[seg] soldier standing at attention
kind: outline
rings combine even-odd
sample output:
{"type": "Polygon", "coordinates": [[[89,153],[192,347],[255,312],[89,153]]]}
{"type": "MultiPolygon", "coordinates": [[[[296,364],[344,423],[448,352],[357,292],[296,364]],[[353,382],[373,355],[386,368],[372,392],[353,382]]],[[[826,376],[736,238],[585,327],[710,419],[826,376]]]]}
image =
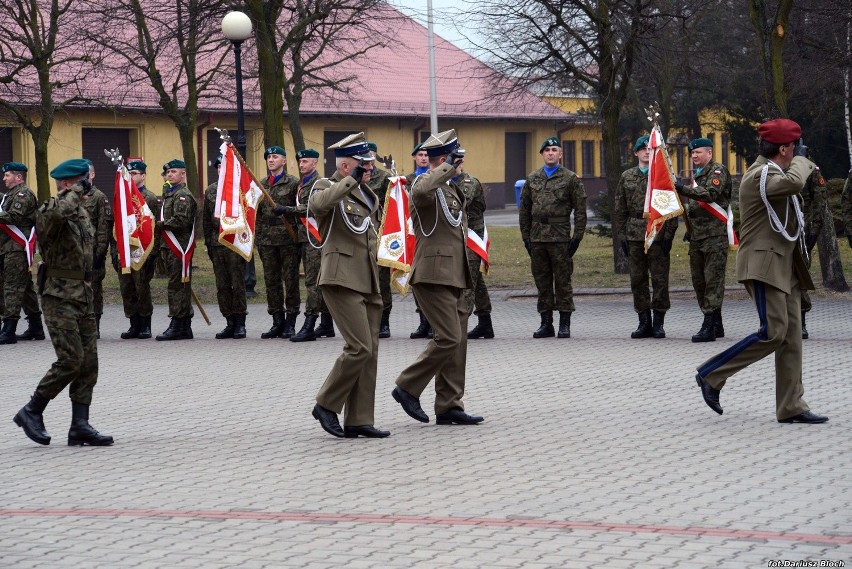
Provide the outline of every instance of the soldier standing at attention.
{"type": "MultiPolygon", "coordinates": [[[[371,142],[367,142],[370,152],[374,159],[374,166],[368,184],[370,188],[377,196],[379,200],[379,220],[383,219],[385,201],[389,183],[389,173],[378,166],[377,155],[377,145],[371,142]]],[[[380,292],[382,297],[383,309],[379,332],[379,338],[389,338],[391,335],[389,325],[389,316],[392,309],[392,292],[390,283],[391,275],[391,269],[380,265],[379,270],[380,292]]]]}
{"type": "Polygon", "coordinates": [[[93,390],[98,378],[97,327],[93,306],[92,275],[94,236],[95,230],[81,201],[82,193],[89,189],[89,163],[82,159],[72,159],[62,163],[49,173],[57,182],[57,195],[39,208],[37,215],[37,230],[43,262],[44,277],[40,276],[40,294],[46,322],[57,358],[38,385],[29,403],[19,410],[13,420],[32,441],[48,446],[51,439],[44,426],[43,413],[48,403],[70,384],[72,419],[68,435],[68,446],[107,446],[113,444],[113,437],[98,433],[88,422],[93,390]]]}
{"type": "Polygon", "coordinates": [[[89,214],[90,220],[95,230],[95,235],[92,288],[94,296],[94,308],[97,326],[97,337],[100,338],[100,322],[103,311],[103,283],[106,274],[105,262],[109,247],[110,238],[113,232],[114,221],[110,199],[94,185],[95,169],[90,160],[90,166],[89,181],[91,185],[81,196],[81,204],[89,214]]]}
{"type": "MultiPolygon", "coordinates": [[[[482,260],[480,256],[468,247],[466,251],[470,271],[473,282],[473,288],[465,290],[465,298],[468,303],[469,313],[475,314],[478,319],[477,325],[467,333],[467,339],[494,338],[494,334],[491,317],[492,306],[484,278],[484,273],[480,271],[482,260]]],[[[486,201],[483,188],[479,180],[462,169],[461,174],[453,181],[460,185],[465,197],[465,211],[467,216],[469,229],[473,231],[483,239],[485,230],[484,213],[486,209],[486,201]]]]}
{"type": "MultiPolygon", "coordinates": [[[[240,255],[219,242],[219,219],[214,217],[218,182],[213,182],[205,189],[202,217],[202,225],[205,245],[213,267],[217,293],[217,301],[221,313],[226,319],[226,327],[215,335],[216,339],[241,339],[246,337],[245,323],[247,312],[245,273],[246,260],[240,255]]],[[[218,155],[215,163],[217,170],[221,167],[222,155],[218,155]]]]}
{"type": "Polygon", "coordinates": [[[164,332],[155,338],[160,341],[192,339],[191,321],[194,314],[191,295],[191,254],[195,236],[194,228],[198,205],[195,198],[186,186],[186,163],[176,158],[167,163],[166,177],[168,188],[164,188],[164,197],[161,212],[156,225],[162,233],[160,255],[165,267],[168,278],[168,297],[170,324],[164,332]]]}
{"type": "MultiPolygon", "coordinates": [[[[415,145],[412,151],[412,156],[414,160],[414,170],[412,174],[406,176],[407,181],[406,186],[409,194],[413,183],[417,177],[429,171],[429,157],[427,151],[422,149],[422,143],[415,145]]],[[[419,324],[417,329],[409,335],[411,339],[430,339],[434,336],[432,328],[419,307],[415,292],[414,294],[416,310],[419,316],[419,324]]]]}
{"type": "Polygon", "coordinates": [[[685,236],[689,241],[690,266],[692,282],[700,308],[704,315],[704,321],[698,333],[692,336],[692,342],[709,342],[725,336],[721,310],[724,297],[726,265],[729,246],[726,222],[716,216],[727,211],[731,202],[732,182],[727,168],[713,160],[713,144],[709,138],[698,138],[691,141],[688,146],[694,167],[693,185],[675,184],[677,191],[689,199],[686,208],[691,231],[685,236]]]}
{"type": "Polygon", "coordinates": [[[32,259],[25,248],[29,240],[36,237],[33,233],[36,217],[37,199],[26,183],[27,168],[23,163],[9,162],[2,166],[4,187],[5,191],[0,194],[0,297],[0,309],[2,313],[3,325],[0,331],[0,344],[14,344],[19,340],[45,340],[38,300],[32,282],[30,267],[32,259]],[[27,330],[22,335],[15,335],[22,307],[29,323],[27,330]]]}
{"type": "Polygon", "coordinates": [[[344,348],[317,395],[312,414],[326,432],[337,437],[355,438],[362,436],[369,438],[385,438],[391,433],[374,428],[374,409],[378,351],[378,333],[382,308],[378,279],[377,251],[378,199],[367,184],[373,162],[362,132],[348,136],[328,148],[335,151],[336,171],[330,179],[323,178],[314,183],[307,210],[308,214],[316,216],[323,239],[322,258],[319,281],[326,302],[344,339],[344,348]],[[345,409],[344,426],[341,430],[337,415],[345,409]]]}
{"type": "MultiPolygon", "coordinates": [[[[805,260],[808,269],[810,270],[813,249],[816,244],[824,223],[824,215],[827,189],[825,180],[818,166],[815,166],[814,170],[808,178],[801,193],[803,202],[802,207],[805,219],[805,240],[807,255],[805,260]]],[[[806,289],[800,289],[801,294],[802,320],[802,339],[808,339],[809,335],[806,325],[806,314],[813,308],[810,296],[806,289]]],[[[808,158],[807,147],[803,145],[801,147],[804,157],[808,158]]]]}
{"type": "Polygon", "coordinates": [[[531,260],[532,273],[538,292],[538,311],[541,315],[541,325],[533,334],[533,338],[545,338],[557,335],[554,331],[552,310],[557,309],[560,315],[558,338],[570,338],[570,325],[571,313],[575,310],[571,278],[573,271],[573,257],[583,237],[586,225],[586,197],[583,185],[575,173],[561,166],[562,152],[561,144],[558,138],[550,137],[543,142],[539,149],[544,161],[544,166],[530,173],[521,191],[519,218],[522,238],[531,260]],[[574,216],[574,231],[571,235],[571,212],[574,216]]]}
{"type": "Polygon", "coordinates": [[[670,252],[678,224],[677,218],[667,220],[646,254],[644,246],[647,224],[644,214],[645,197],[647,190],[650,153],[648,146],[649,135],[638,138],[634,145],[633,151],[638,160],[638,165],[625,171],[622,175],[616,191],[613,218],[614,231],[621,239],[622,252],[627,255],[635,310],[639,319],[639,327],[631,334],[631,338],[665,338],[664,321],[666,312],[670,308],[669,287],[670,252]],[[649,277],[653,288],[653,298],[649,289],[649,277]]]}
{"type": "MultiPolygon", "coordinates": [[[[268,200],[261,200],[257,213],[256,236],[257,247],[263,267],[267,297],[267,309],[273,320],[272,328],[260,335],[262,339],[277,338],[291,338],[295,333],[295,322],[300,310],[299,272],[300,250],[295,222],[291,215],[276,213],[268,200]]],[[[278,206],[294,207],[299,180],[286,172],[286,152],[282,146],[271,146],[265,150],[264,155],[270,176],[260,182],[278,206]]]]}
{"type": "Polygon", "coordinates": [[[429,418],[420,405],[419,398],[431,380],[435,380],[435,403],[436,423],[440,425],[473,425],[482,422],[484,417],[466,414],[462,400],[465,390],[468,307],[463,291],[473,286],[466,254],[467,220],[464,207],[464,194],[460,186],[450,181],[461,174],[464,150],[460,148],[455,129],[431,135],[422,147],[429,155],[430,170],[414,180],[411,186],[411,220],[416,238],[416,247],[410,281],[423,313],[434,328],[434,336],[419,357],[398,375],[392,396],[409,416],[421,422],[429,422],[429,418]]]}
{"type": "Polygon", "coordinates": [[[800,288],[815,289],[802,254],[804,234],[804,217],[799,205],[798,195],[816,166],[796,151],[802,132],[798,124],[788,119],[779,119],[762,123],[759,128],[759,156],[743,176],[740,188],[740,244],[736,262],[737,277],[745,286],[756,307],[760,325],[758,331],[701,364],[697,369],[696,380],[706,404],[718,414],[724,413],[719,400],[720,391],[732,375],[773,353],[776,381],[776,415],[778,423],[825,423],[829,418],[812,413],[803,398],[802,369],[802,353],[800,288]]]}

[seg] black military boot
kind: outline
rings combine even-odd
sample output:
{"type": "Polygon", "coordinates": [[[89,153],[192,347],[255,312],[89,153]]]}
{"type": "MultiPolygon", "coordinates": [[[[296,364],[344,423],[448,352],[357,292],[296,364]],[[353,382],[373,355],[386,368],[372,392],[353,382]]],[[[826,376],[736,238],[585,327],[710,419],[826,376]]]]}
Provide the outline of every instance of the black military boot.
{"type": "Polygon", "coordinates": [[[801,314],[802,332],[802,339],[808,339],[809,337],[809,333],[806,327],[806,312],[802,310],[801,314]]]}
{"type": "Polygon", "coordinates": [[[273,323],[271,328],[268,331],[261,334],[261,338],[264,339],[276,338],[280,337],[284,329],[285,313],[280,311],[272,314],[273,323]]]}
{"type": "Polygon", "coordinates": [[[7,318],[3,321],[2,330],[0,330],[0,344],[16,344],[17,342],[16,331],[18,319],[7,318]]]}
{"type": "Polygon", "coordinates": [[[182,321],[180,329],[180,339],[194,339],[193,332],[191,326],[192,317],[188,316],[181,319],[182,321]]]}
{"type": "Polygon", "coordinates": [[[557,334],[557,338],[570,338],[570,328],[571,312],[565,311],[560,311],[559,313],[560,317],[558,333],[557,334]]]}
{"type": "Polygon", "coordinates": [[[234,328],[235,330],[234,316],[229,314],[226,318],[226,327],[220,332],[215,334],[215,339],[229,339],[234,337],[234,328]]]}
{"type": "Polygon", "coordinates": [[[46,431],[43,420],[43,413],[50,400],[42,395],[36,390],[31,398],[30,402],[22,408],[19,411],[13,419],[16,424],[23,429],[27,437],[39,444],[45,445],[49,445],[51,438],[46,431]]]}
{"type": "Polygon", "coordinates": [[[100,323],[102,314],[96,314],[96,338],[99,339],[101,338],[100,331],[100,323]]]}
{"type": "Polygon", "coordinates": [[[155,337],[157,341],[167,341],[181,339],[178,338],[180,326],[180,319],[172,317],[170,323],[166,330],[161,334],[155,337]]]}
{"type": "Polygon", "coordinates": [[[27,316],[28,328],[21,334],[16,336],[17,340],[45,340],[45,335],[40,315],[27,316]]]}
{"type": "Polygon", "coordinates": [[[716,309],[713,314],[714,318],[714,330],[716,338],[724,338],[725,334],[723,325],[721,309],[716,309]]]}
{"type": "Polygon", "coordinates": [[[294,335],[290,339],[291,342],[296,342],[315,341],[316,337],[314,328],[316,323],[317,317],[316,315],[310,315],[305,317],[305,320],[301,329],[294,335]]]}
{"type": "Polygon", "coordinates": [[[378,338],[383,339],[390,338],[391,335],[389,325],[389,319],[390,309],[384,309],[382,314],[378,338]]]}
{"type": "Polygon", "coordinates": [[[314,331],[316,338],[329,337],[327,338],[335,337],[335,334],[332,315],[327,312],[325,313],[321,313],[320,318],[320,324],[314,331]]]}
{"type": "Polygon", "coordinates": [[[128,330],[120,334],[120,339],[134,339],[139,337],[140,326],[141,322],[141,316],[137,314],[134,314],[129,317],[130,322],[130,326],[128,330]]]}
{"type": "Polygon", "coordinates": [[[715,318],[713,314],[705,314],[703,323],[698,333],[692,336],[692,342],[696,343],[703,342],[708,342],[715,341],[716,337],[715,332],[715,318]]]}
{"type": "Polygon", "coordinates": [[[410,334],[410,339],[420,339],[429,338],[433,337],[433,333],[432,328],[425,316],[424,317],[423,312],[419,313],[420,322],[418,327],[415,331],[410,334]]]}
{"type": "Polygon", "coordinates": [[[653,310],[653,317],[652,332],[653,338],[660,339],[665,338],[666,334],[664,329],[665,311],[657,310],[653,310]]]}
{"type": "Polygon", "coordinates": [[[553,325],[553,316],[552,311],[541,312],[541,325],[533,334],[533,338],[543,338],[554,337],[555,333],[553,325]]]}
{"type": "Polygon", "coordinates": [[[145,316],[138,315],[139,323],[139,332],[137,337],[140,339],[149,339],[152,337],[151,328],[151,315],[145,316]]]}
{"type": "Polygon", "coordinates": [[[298,313],[289,313],[285,315],[284,327],[280,337],[287,339],[291,338],[296,333],[295,328],[295,324],[298,313]]]}
{"type": "Polygon", "coordinates": [[[638,313],[639,325],[635,331],[631,333],[631,338],[635,339],[648,338],[653,335],[651,312],[649,308],[638,313]]]}
{"type": "Polygon", "coordinates": [[[82,446],[87,444],[93,446],[108,446],[114,443],[113,437],[106,435],[102,435],[88,423],[90,406],[72,401],[72,420],[68,435],[68,446],[82,446]]]}
{"type": "Polygon", "coordinates": [[[482,338],[486,339],[490,339],[494,338],[494,334],[491,317],[490,313],[485,313],[477,316],[478,322],[476,326],[471,330],[467,334],[468,339],[478,339],[482,338]]]}
{"type": "Polygon", "coordinates": [[[234,322],[234,326],[233,339],[242,339],[246,338],[247,334],[246,328],[245,326],[246,314],[236,314],[232,316],[234,322]]]}

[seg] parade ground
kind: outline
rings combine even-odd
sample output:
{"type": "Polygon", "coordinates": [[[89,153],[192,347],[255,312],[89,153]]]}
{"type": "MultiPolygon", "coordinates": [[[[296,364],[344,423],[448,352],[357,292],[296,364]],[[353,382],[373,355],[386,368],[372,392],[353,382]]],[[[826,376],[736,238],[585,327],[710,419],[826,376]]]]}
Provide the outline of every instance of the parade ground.
{"type": "MultiPolygon", "coordinates": [[[[315,394],[342,348],[341,336],[302,344],[258,338],[271,324],[264,305],[250,305],[247,340],[214,340],[224,321],[213,305],[206,305],[215,325],[207,327],[196,312],[193,341],[119,340],[128,323],[117,305],[106,306],[99,345],[100,375],[91,410],[91,424],[117,441],[113,447],[67,447],[66,438],[71,412],[66,390],[47,407],[44,420],[54,442],[46,448],[33,443],[11,422],[55,357],[49,341],[1,346],[0,419],[0,562],[1,568],[410,568],[665,568],[840,567],[852,564],[852,302],[818,298],[807,320],[811,338],[804,342],[804,397],[814,411],[831,417],[824,425],[777,424],[773,362],[770,357],[731,379],[721,395],[724,416],[706,407],[694,379],[696,365],[757,329],[756,311],[742,294],[732,294],[723,307],[726,337],[711,344],[690,343],[702,320],[691,294],[676,294],[666,321],[667,340],[629,340],[637,322],[629,295],[578,295],[570,339],[531,339],[540,319],[528,290],[493,293],[495,339],[469,341],[465,409],[487,419],[479,426],[436,426],[431,384],[421,401],[432,421],[426,425],[412,421],[390,397],[396,375],[420,353],[426,341],[408,339],[417,319],[411,298],[396,302],[391,317],[392,338],[380,344],[375,426],[392,431],[388,439],[336,439],[325,433],[311,416],[315,394]]],[[[165,306],[155,306],[154,334],[166,328],[165,306]]]]}

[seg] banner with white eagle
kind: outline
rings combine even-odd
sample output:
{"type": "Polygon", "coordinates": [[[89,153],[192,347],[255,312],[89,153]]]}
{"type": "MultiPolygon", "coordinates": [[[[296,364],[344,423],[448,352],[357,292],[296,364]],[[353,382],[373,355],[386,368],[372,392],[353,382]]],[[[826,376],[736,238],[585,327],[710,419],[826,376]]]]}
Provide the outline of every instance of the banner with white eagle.
{"type": "Polygon", "coordinates": [[[124,163],[120,163],[117,168],[115,178],[113,206],[114,216],[114,234],[120,269],[123,274],[128,274],[133,270],[139,270],[145,263],[154,246],[155,238],[155,216],[147,204],[144,196],[134,183],[124,163]]]}
{"type": "Polygon", "coordinates": [[[650,247],[665,221],[683,214],[684,210],[675,187],[675,176],[662,134],[658,125],[655,123],[649,136],[648,147],[651,151],[644,211],[644,216],[647,220],[647,224],[645,240],[645,252],[650,247]]]}
{"type": "Polygon", "coordinates": [[[410,216],[409,203],[409,195],[404,186],[406,178],[402,176],[394,176],[389,179],[391,186],[386,195],[384,209],[384,216],[379,233],[378,254],[378,265],[392,268],[391,283],[402,295],[408,294],[411,271],[411,264],[413,260],[416,240],[410,216]]]}
{"type": "Polygon", "coordinates": [[[219,218],[219,242],[243,257],[247,261],[251,259],[254,247],[256,212],[259,203],[263,197],[263,192],[231,142],[227,141],[222,143],[220,150],[222,157],[218,182],[214,217],[219,218]]]}

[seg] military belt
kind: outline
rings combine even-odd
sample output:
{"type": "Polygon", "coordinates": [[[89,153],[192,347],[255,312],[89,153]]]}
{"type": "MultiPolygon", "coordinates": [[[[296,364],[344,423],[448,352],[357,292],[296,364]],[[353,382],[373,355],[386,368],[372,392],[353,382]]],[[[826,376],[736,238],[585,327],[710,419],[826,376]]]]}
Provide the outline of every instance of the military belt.
{"type": "Polygon", "coordinates": [[[556,217],[533,217],[533,220],[543,224],[566,223],[570,222],[570,216],[558,216],[556,217]]]}
{"type": "Polygon", "coordinates": [[[69,270],[53,268],[48,267],[46,273],[46,277],[76,280],[91,281],[93,276],[92,271],[87,271],[69,270]]]}

